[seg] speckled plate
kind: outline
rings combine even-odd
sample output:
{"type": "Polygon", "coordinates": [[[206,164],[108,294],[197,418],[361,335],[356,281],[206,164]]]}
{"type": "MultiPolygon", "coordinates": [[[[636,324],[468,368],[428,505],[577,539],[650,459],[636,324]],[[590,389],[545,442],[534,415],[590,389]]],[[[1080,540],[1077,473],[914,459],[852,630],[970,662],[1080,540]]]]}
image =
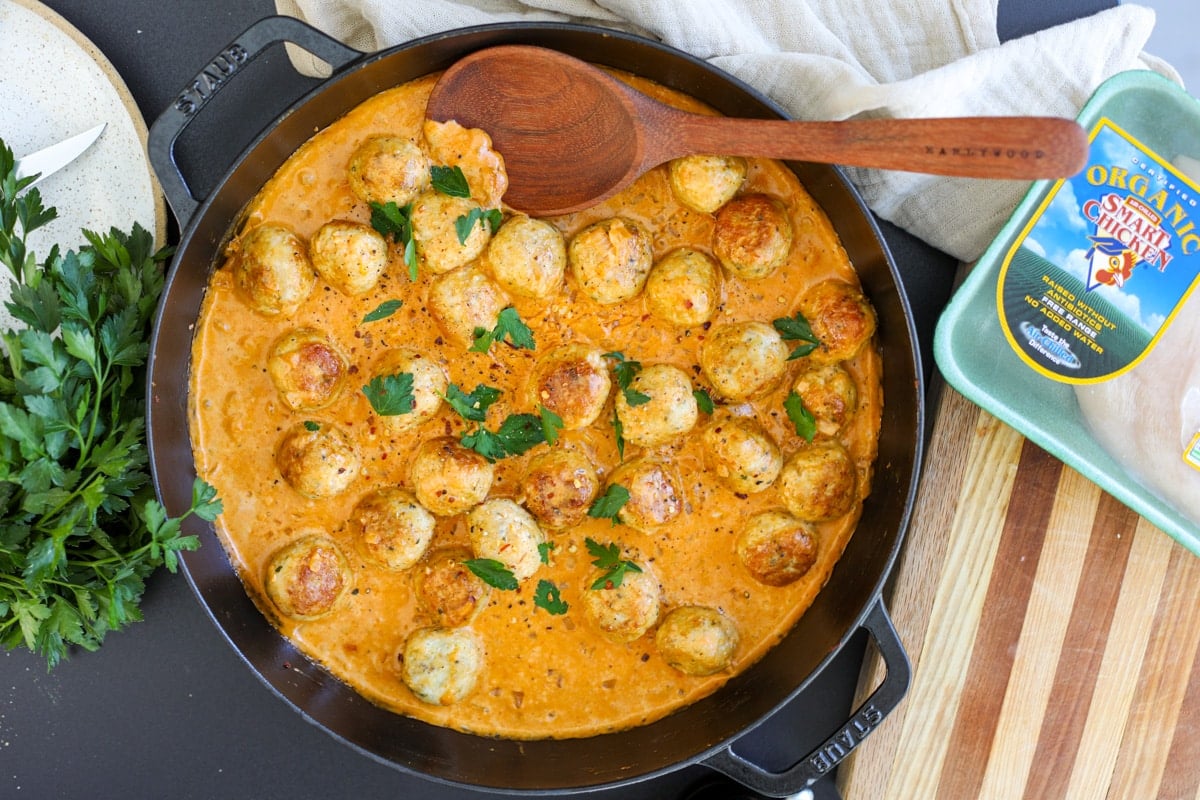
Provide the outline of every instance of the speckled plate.
{"type": "MultiPolygon", "coordinates": [[[[30,247],[41,257],[53,243],[71,249],[85,242],[81,230],[108,231],[112,226],[128,231],[135,221],[156,234],[158,243],[165,241],[165,208],[161,193],[146,157],[146,126],[125,84],[104,55],[90,41],[56,13],[35,0],[0,0],[0,57],[4,63],[0,78],[0,135],[18,158],[103,122],[108,124],[100,138],[79,159],[37,185],[45,204],[57,208],[59,218],[30,236],[30,247]]],[[[12,319],[0,305],[0,326],[9,327],[12,319]]],[[[0,280],[0,295],[8,296],[8,280],[0,280]]]]}

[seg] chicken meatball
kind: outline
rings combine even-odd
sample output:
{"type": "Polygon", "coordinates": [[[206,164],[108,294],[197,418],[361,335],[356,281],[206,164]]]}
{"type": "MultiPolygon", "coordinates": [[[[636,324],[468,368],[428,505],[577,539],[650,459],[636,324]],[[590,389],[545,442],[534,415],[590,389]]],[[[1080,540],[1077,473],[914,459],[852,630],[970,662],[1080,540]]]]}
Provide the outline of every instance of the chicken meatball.
{"type": "Polygon", "coordinates": [[[297,425],[284,435],[276,453],[277,465],[285,481],[303,496],[313,499],[335,496],[346,490],[361,471],[361,458],[356,444],[336,426],[330,423],[307,421],[297,425]]]}
{"type": "Polygon", "coordinates": [[[852,358],[858,353],[863,344],[873,336],[876,326],[876,317],[870,304],[857,288],[843,280],[831,279],[818,284],[806,292],[800,303],[800,310],[808,320],[819,345],[808,357],[815,363],[834,363],[852,358]]]}
{"type": "Polygon", "coordinates": [[[444,396],[448,388],[449,380],[446,369],[435,360],[410,347],[397,347],[385,353],[373,369],[374,376],[380,378],[407,374],[412,376],[412,408],[405,413],[381,415],[380,419],[391,431],[396,432],[410,429],[433,417],[442,406],[444,396]]]}
{"type": "Polygon", "coordinates": [[[317,277],[310,262],[307,245],[296,233],[280,225],[262,224],[244,233],[230,248],[229,253],[232,257],[232,272],[236,286],[254,310],[265,315],[291,316],[309,296],[315,287],[317,277]]]}
{"type": "Polygon", "coordinates": [[[566,528],[585,520],[590,507],[600,491],[600,482],[594,467],[586,455],[577,449],[555,448],[534,456],[529,463],[523,483],[525,495],[524,504],[541,526],[556,529],[566,528]]]}
{"type": "Polygon", "coordinates": [[[629,499],[618,512],[617,520],[639,531],[648,531],[669,523],[682,513],[683,503],[678,487],[679,479],[665,462],[656,459],[640,458],[621,463],[609,476],[608,485],[619,485],[628,491],[629,499]]]}
{"type": "Polygon", "coordinates": [[[557,294],[562,286],[566,265],[566,248],[563,236],[557,228],[548,222],[521,214],[515,214],[506,220],[492,238],[484,254],[483,262],[497,282],[507,291],[518,296],[544,300],[557,294]]]}
{"type": "Polygon", "coordinates": [[[401,571],[412,567],[425,553],[434,535],[435,517],[417,502],[414,496],[406,490],[394,487],[384,487],[362,498],[352,512],[350,519],[360,537],[360,542],[366,554],[378,564],[390,570],[401,571]]]}
{"type": "Polygon", "coordinates": [[[324,332],[305,327],[292,330],[282,336],[273,346],[267,364],[268,373],[284,403],[292,410],[311,411],[329,406],[341,396],[348,374],[347,359],[324,332]]]}
{"type": "Polygon", "coordinates": [[[640,572],[630,570],[624,571],[619,586],[603,580],[603,573],[597,572],[589,580],[583,592],[583,606],[586,617],[604,638],[619,644],[631,642],[641,637],[657,623],[660,614],[661,588],[657,579],[646,564],[639,564],[640,572]]]}
{"type": "Polygon", "coordinates": [[[424,124],[423,131],[433,161],[447,166],[460,168],[469,185],[471,196],[486,208],[498,208],[509,184],[502,155],[496,151],[490,136],[483,130],[476,128],[466,128],[453,120],[442,122],[426,119],[424,124]]]}
{"type": "Polygon", "coordinates": [[[350,188],[359,199],[366,203],[374,202],[382,204],[393,202],[399,207],[409,204],[430,185],[430,165],[428,157],[415,142],[408,138],[383,135],[369,138],[359,145],[350,158],[348,172],[350,188]]]}
{"type": "Polygon", "coordinates": [[[266,571],[265,589],[268,596],[281,613],[293,619],[304,621],[318,619],[331,611],[346,592],[352,581],[352,574],[349,564],[339,548],[332,540],[322,534],[309,534],[277,551],[271,558],[266,571]]]}
{"type": "Polygon", "coordinates": [[[477,202],[469,198],[450,196],[434,190],[422,194],[413,204],[411,215],[412,235],[420,265],[431,273],[445,274],[478,258],[487,246],[492,234],[491,223],[480,217],[470,228],[465,238],[461,240],[458,231],[458,220],[478,216],[482,210],[477,202]]]}
{"type": "Polygon", "coordinates": [[[792,245],[793,228],[785,206],[778,199],[758,194],[750,194],[735,198],[724,205],[717,214],[713,237],[713,251],[723,266],[732,274],[747,279],[759,279],[767,277],[786,261],[792,245]]]}
{"type": "Polygon", "coordinates": [[[650,237],[634,221],[621,217],[614,217],[593,223],[577,233],[571,240],[568,247],[568,263],[575,279],[586,296],[601,304],[615,304],[635,296],[642,290],[653,262],[653,254],[650,237]]]}
{"type": "Polygon", "coordinates": [[[653,266],[648,276],[644,291],[648,310],[657,318],[680,327],[695,327],[711,320],[721,302],[720,272],[713,259],[704,253],[690,248],[681,248],[671,252],[653,266]]]}
{"type": "Polygon", "coordinates": [[[611,389],[611,377],[601,349],[581,344],[567,344],[554,349],[540,359],[532,375],[530,394],[534,404],[543,406],[561,418],[564,429],[573,430],[585,428],[595,422],[603,411],[611,389]]]}
{"type": "Polygon", "coordinates": [[[738,629],[732,620],[715,609],[698,606],[683,606],[672,610],[665,615],[655,634],[655,643],[660,654],[669,665],[679,671],[691,676],[707,676],[728,668],[732,663],[739,641],[738,629]]]}
{"type": "Polygon", "coordinates": [[[746,178],[748,165],[744,158],[735,156],[692,155],[672,160],[668,165],[669,182],[676,198],[687,207],[702,213],[712,213],[729,201],[738,191],[746,178]]]}
{"type": "Polygon", "coordinates": [[[781,499],[789,512],[801,520],[812,521],[832,520],[850,512],[856,501],[856,467],[844,447],[836,440],[817,443],[800,450],[788,459],[781,471],[778,484],[781,499]]]}
{"type": "Polygon", "coordinates": [[[313,268],[325,282],[347,295],[363,294],[376,286],[388,263],[388,245],[386,239],[369,225],[351,221],[335,220],[324,224],[310,240],[310,256],[313,268]]]}
{"type": "Polygon", "coordinates": [[[779,333],[768,323],[749,321],[723,325],[715,329],[701,347],[700,364],[703,372],[719,395],[730,400],[738,401],[756,398],[773,388],[785,374],[789,352],[779,333]]]}
{"type": "Polygon", "coordinates": [[[857,388],[853,377],[841,366],[834,364],[814,368],[798,374],[791,390],[800,397],[805,407],[815,418],[818,433],[825,437],[835,437],[845,429],[854,412],[857,402],[857,388]]]}
{"type": "Polygon", "coordinates": [[[699,413],[690,378],[682,369],[668,364],[654,364],[644,368],[631,379],[627,390],[618,392],[615,403],[616,414],[622,425],[624,438],[628,441],[644,447],[653,447],[671,442],[692,429],[696,423],[699,413]]]}
{"type": "Polygon", "coordinates": [[[811,569],[817,558],[817,531],[812,523],[803,521],[783,511],[766,511],[751,517],[737,537],[736,550],[739,560],[750,574],[759,582],[771,586],[784,586],[801,578],[811,569]]]}
{"type": "Polygon", "coordinates": [[[477,558],[493,559],[504,564],[518,581],[526,580],[534,574],[541,564],[541,553],[538,547],[546,540],[536,521],[528,512],[514,501],[504,498],[492,498],[471,509],[467,516],[468,533],[473,551],[477,558]]]}
{"type": "Polygon", "coordinates": [[[476,330],[483,329],[489,331],[496,327],[498,315],[509,303],[507,295],[493,280],[475,266],[468,266],[437,277],[430,286],[427,301],[428,312],[450,339],[465,348],[470,347],[474,340],[476,330]]]}
{"type": "Polygon", "coordinates": [[[722,412],[715,415],[714,420],[702,431],[701,440],[718,477],[735,492],[745,494],[761,492],[773,484],[784,464],[781,450],[755,419],[722,412]]]}
{"type": "Polygon", "coordinates": [[[410,482],[416,497],[423,506],[439,516],[448,516],[464,512],[483,502],[491,488],[495,468],[484,456],[464,447],[452,437],[440,437],[423,441],[412,458],[410,469],[410,482]]]}
{"type": "Polygon", "coordinates": [[[415,631],[406,639],[401,656],[401,676],[403,681],[420,700],[431,705],[451,705],[464,699],[474,690],[484,666],[483,649],[474,633],[465,627],[452,628],[426,628],[415,631]]]}
{"type": "Polygon", "coordinates": [[[464,563],[473,557],[468,548],[452,546],[440,549],[430,555],[428,559],[413,570],[415,594],[424,611],[443,627],[455,627],[470,622],[485,605],[491,588],[471,571],[464,563]]]}

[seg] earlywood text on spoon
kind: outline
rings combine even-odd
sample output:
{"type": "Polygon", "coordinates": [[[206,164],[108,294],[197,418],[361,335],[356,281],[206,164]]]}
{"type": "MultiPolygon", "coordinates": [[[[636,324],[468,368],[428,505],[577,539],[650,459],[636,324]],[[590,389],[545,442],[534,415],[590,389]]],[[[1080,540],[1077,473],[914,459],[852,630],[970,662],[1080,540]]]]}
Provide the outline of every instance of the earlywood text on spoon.
{"type": "Polygon", "coordinates": [[[1007,149],[987,147],[938,147],[928,144],[925,148],[925,154],[932,156],[965,157],[978,156],[984,158],[989,157],[1027,160],[1031,158],[1036,159],[1041,159],[1045,157],[1045,150],[1019,150],[1012,148],[1007,149]]]}

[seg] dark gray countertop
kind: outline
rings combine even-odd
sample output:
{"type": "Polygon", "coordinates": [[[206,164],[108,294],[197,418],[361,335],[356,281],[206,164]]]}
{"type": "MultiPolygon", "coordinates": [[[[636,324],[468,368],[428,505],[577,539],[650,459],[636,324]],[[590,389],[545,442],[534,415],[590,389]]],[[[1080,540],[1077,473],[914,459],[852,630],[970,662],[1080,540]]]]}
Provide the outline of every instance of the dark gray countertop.
{"type": "MultiPolygon", "coordinates": [[[[146,620],[110,637],[99,653],[78,653],[48,674],[42,661],[22,650],[0,654],[0,798],[271,798],[275,797],[400,798],[481,798],[485,794],[429,782],[377,762],[353,750],[308,723],[260,683],[211,623],[182,576],[160,573],[151,580],[142,606],[146,620]]],[[[274,11],[270,0],[103,0],[49,0],[45,2],[95,43],[124,78],[148,123],[164,110],[201,67],[253,21],[274,11]]],[[[859,641],[780,719],[769,721],[746,746],[750,752],[782,750],[796,759],[846,718],[863,644],[859,641]]],[[[180,142],[179,164],[200,194],[214,186],[240,148],[292,98],[272,97],[269,103],[255,102],[252,87],[231,87],[217,99],[231,107],[219,126],[194,132],[180,142]]],[[[884,228],[918,315],[918,332],[927,348],[935,319],[947,297],[955,263],[886,224],[884,228]]],[[[1000,27],[1005,38],[1066,18],[1068,6],[1083,11],[1112,4],[1084,0],[1052,4],[1004,0],[1000,27]]],[[[619,791],[587,793],[585,797],[679,798],[710,776],[704,768],[694,767],[619,791]]],[[[293,74],[281,48],[260,59],[266,85],[284,86],[298,96],[314,84],[293,74]]],[[[714,796],[733,797],[733,788],[714,796]]]]}

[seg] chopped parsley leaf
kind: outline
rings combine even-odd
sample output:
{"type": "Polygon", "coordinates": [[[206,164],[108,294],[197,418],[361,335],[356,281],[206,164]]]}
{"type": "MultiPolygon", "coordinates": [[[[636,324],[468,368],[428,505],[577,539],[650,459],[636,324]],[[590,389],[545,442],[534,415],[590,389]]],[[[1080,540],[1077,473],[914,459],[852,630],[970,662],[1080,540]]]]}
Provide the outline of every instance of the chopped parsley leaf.
{"type": "Polygon", "coordinates": [[[459,217],[455,221],[455,228],[459,243],[464,245],[476,224],[486,224],[490,230],[494,231],[499,228],[503,218],[502,213],[499,209],[491,209],[485,210],[478,207],[472,207],[468,213],[459,217]]]}
{"type": "Polygon", "coordinates": [[[485,422],[488,409],[502,394],[501,390],[484,384],[478,384],[472,392],[467,393],[451,382],[444,398],[454,411],[467,421],[485,422]]]}
{"type": "Polygon", "coordinates": [[[413,393],[413,374],[404,372],[391,375],[375,376],[362,390],[374,411],[381,416],[396,416],[411,412],[414,406],[415,400],[413,393]]]}
{"type": "Polygon", "coordinates": [[[569,605],[562,599],[561,594],[557,586],[549,580],[543,579],[538,583],[534,599],[535,606],[543,609],[552,615],[561,615],[567,612],[569,605]]]}
{"type": "Polygon", "coordinates": [[[600,519],[607,518],[611,520],[613,525],[617,524],[619,511],[630,500],[630,494],[627,488],[618,484],[611,484],[601,496],[597,497],[589,508],[587,513],[590,517],[600,519]]]}
{"type": "Polygon", "coordinates": [[[800,395],[791,391],[784,401],[784,407],[794,427],[797,434],[811,443],[816,435],[816,421],[814,415],[806,408],[800,395]]]}
{"type": "Polygon", "coordinates": [[[432,165],[430,171],[432,189],[444,195],[455,197],[465,198],[470,196],[469,184],[460,166],[450,166],[432,165]]]}
{"type": "Polygon", "coordinates": [[[518,589],[518,581],[510,569],[501,562],[495,559],[485,558],[468,559],[463,562],[468,569],[488,585],[501,590],[512,591],[518,589]]]}
{"type": "Polygon", "coordinates": [[[381,320],[391,316],[403,306],[403,301],[398,299],[391,299],[383,302],[372,311],[365,315],[362,320],[362,324],[381,320]]]}
{"type": "Polygon", "coordinates": [[[603,545],[588,537],[585,542],[589,553],[593,558],[592,564],[605,572],[590,586],[591,590],[614,589],[622,585],[624,577],[627,573],[640,573],[644,571],[634,562],[622,559],[619,547],[614,543],[603,545]]]}
{"type": "Polygon", "coordinates": [[[561,417],[543,405],[539,405],[539,412],[544,438],[549,445],[553,446],[557,443],[559,432],[563,427],[564,423],[561,417]]]}
{"type": "Polygon", "coordinates": [[[631,383],[643,367],[639,361],[626,359],[623,353],[616,351],[604,353],[604,357],[609,358],[615,361],[614,373],[617,381],[618,387],[622,392],[627,404],[632,407],[644,404],[651,400],[650,396],[631,388],[631,383]]]}
{"type": "Polygon", "coordinates": [[[403,260],[407,267],[410,280],[416,282],[418,275],[418,268],[415,241],[413,237],[411,219],[412,203],[399,208],[393,200],[386,203],[371,202],[371,226],[382,235],[403,246],[403,260]]]}
{"type": "Polygon", "coordinates": [[[521,319],[516,309],[509,305],[498,313],[496,326],[490,331],[482,328],[476,328],[474,332],[474,341],[469,350],[473,352],[486,353],[494,341],[503,341],[507,338],[512,347],[523,349],[535,350],[535,341],[532,331],[521,319]]]}
{"type": "Polygon", "coordinates": [[[785,341],[797,341],[801,343],[789,354],[788,361],[808,355],[816,349],[820,343],[812,330],[808,321],[801,312],[797,312],[793,317],[775,319],[772,324],[785,341]]]}

